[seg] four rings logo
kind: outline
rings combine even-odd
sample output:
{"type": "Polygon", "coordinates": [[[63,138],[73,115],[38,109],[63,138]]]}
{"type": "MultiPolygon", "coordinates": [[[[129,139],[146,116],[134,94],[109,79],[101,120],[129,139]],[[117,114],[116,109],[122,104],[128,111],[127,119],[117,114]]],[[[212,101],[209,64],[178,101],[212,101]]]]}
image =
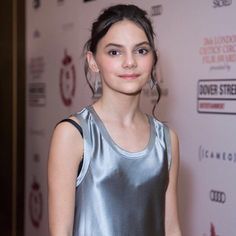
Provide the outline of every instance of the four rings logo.
{"type": "Polygon", "coordinates": [[[210,200],[214,202],[222,203],[222,204],[226,202],[226,194],[224,192],[215,190],[211,190],[210,193],[210,200]]]}
{"type": "Polygon", "coordinates": [[[232,4],[232,0],[213,0],[213,6],[214,8],[228,6],[232,4]]]}

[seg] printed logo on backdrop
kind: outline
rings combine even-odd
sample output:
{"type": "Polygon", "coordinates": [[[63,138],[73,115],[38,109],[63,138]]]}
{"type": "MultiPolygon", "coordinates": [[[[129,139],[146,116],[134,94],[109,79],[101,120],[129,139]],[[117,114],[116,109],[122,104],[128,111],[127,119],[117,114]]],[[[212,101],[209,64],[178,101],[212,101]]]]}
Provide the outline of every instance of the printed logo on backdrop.
{"type": "Polygon", "coordinates": [[[214,202],[218,203],[223,204],[226,202],[226,196],[225,192],[216,190],[211,190],[209,196],[211,201],[214,202]]]}
{"type": "Polygon", "coordinates": [[[232,4],[232,0],[213,0],[213,7],[216,8],[230,6],[232,4]]]}
{"type": "Polygon", "coordinates": [[[232,34],[234,35],[212,36],[214,37],[209,36],[204,38],[201,47],[200,45],[199,53],[201,57],[202,61],[202,64],[208,67],[210,72],[211,71],[216,71],[223,70],[230,71],[232,68],[232,66],[235,66],[236,60],[236,34],[232,34]]]}
{"type": "Polygon", "coordinates": [[[65,1],[66,0],[57,0],[58,5],[63,5],[65,1]]]}
{"type": "Polygon", "coordinates": [[[207,79],[203,80],[199,80],[198,82],[197,93],[197,109],[198,113],[206,113],[234,115],[236,114],[236,79],[207,79]]]}
{"type": "Polygon", "coordinates": [[[38,9],[41,5],[41,0],[34,0],[32,1],[33,7],[34,9],[38,9]]]}
{"type": "Polygon", "coordinates": [[[41,34],[39,30],[37,29],[36,28],[33,32],[33,39],[37,39],[41,37],[41,34]]]}
{"type": "MultiPolygon", "coordinates": [[[[45,64],[44,57],[40,56],[36,56],[38,57],[34,57],[30,58],[29,65],[29,77],[31,80],[35,80],[38,79],[36,80],[43,78],[43,74],[45,70],[45,64]]],[[[32,33],[37,35],[37,38],[39,34],[40,36],[40,34],[41,33],[37,32],[32,33]]]]}
{"type": "Polygon", "coordinates": [[[44,107],[46,104],[46,84],[44,83],[29,83],[28,86],[28,98],[29,106],[36,107],[44,107]]]}
{"type": "Polygon", "coordinates": [[[151,16],[158,16],[162,14],[163,10],[163,6],[161,5],[154,5],[156,6],[152,6],[151,9],[151,16]]]}
{"type": "Polygon", "coordinates": [[[36,228],[39,228],[42,218],[43,214],[43,199],[40,185],[36,179],[35,177],[31,186],[31,187],[29,195],[29,209],[30,217],[32,225],[36,228]]]}
{"type": "Polygon", "coordinates": [[[210,225],[210,233],[209,234],[205,234],[204,232],[203,236],[220,236],[220,235],[216,233],[216,230],[214,225],[213,224],[212,222],[210,225]]]}
{"type": "Polygon", "coordinates": [[[74,66],[72,57],[68,54],[66,50],[65,50],[64,54],[64,58],[62,59],[62,63],[61,65],[59,82],[60,92],[61,98],[65,106],[71,106],[75,95],[76,81],[76,75],[75,66],[74,66]]]}
{"type": "Polygon", "coordinates": [[[33,156],[33,160],[35,163],[39,163],[40,161],[40,155],[37,153],[36,152],[33,156]]]}
{"type": "Polygon", "coordinates": [[[198,154],[200,163],[201,162],[206,161],[211,162],[209,161],[214,162],[229,163],[236,164],[236,151],[222,150],[216,150],[205,147],[201,145],[199,147],[199,152],[198,154]]]}

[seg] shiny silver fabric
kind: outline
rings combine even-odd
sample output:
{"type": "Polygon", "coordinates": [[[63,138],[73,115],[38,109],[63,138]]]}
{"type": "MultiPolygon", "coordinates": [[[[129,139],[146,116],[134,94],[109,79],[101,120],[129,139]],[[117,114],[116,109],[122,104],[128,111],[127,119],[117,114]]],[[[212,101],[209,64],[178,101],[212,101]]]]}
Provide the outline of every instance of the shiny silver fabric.
{"type": "Polygon", "coordinates": [[[77,179],[76,194],[76,204],[74,224],[74,236],[165,236],[164,221],[165,194],[168,181],[168,168],[170,165],[170,149],[166,147],[170,145],[167,128],[161,123],[148,116],[151,128],[151,134],[149,142],[146,148],[142,151],[134,153],[127,152],[114,143],[102,122],[91,105],[75,115],[78,118],[84,134],[84,159],[81,171],[77,179]]]}

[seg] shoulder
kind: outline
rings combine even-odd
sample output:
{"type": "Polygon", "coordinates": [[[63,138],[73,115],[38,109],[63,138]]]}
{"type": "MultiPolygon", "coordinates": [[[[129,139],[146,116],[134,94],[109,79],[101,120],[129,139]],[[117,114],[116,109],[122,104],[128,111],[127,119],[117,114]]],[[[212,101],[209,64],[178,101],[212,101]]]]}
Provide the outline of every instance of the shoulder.
{"type": "Polygon", "coordinates": [[[179,141],[178,136],[176,132],[176,131],[171,128],[168,127],[169,133],[170,134],[171,146],[174,147],[179,145],[179,141]]]}
{"type": "Polygon", "coordinates": [[[178,166],[179,158],[179,141],[178,136],[175,130],[170,127],[166,122],[162,122],[154,118],[155,127],[160,136],[164,139],[167,146],[169,162],[169,166],[174,163],[175,164],[176,162],[178,166]]]}
{"type": "Polygon", "coordinates": [[[174,130],[170,128],[168,128],[169,130],[170,139],[171,153],[171,161],[172,165],[171,163],[172,168],[170,169],[174,169],[177,170],[179,165],[179,141],[178,136],[175,130],[174,130]]]}
{"type": "Polygon", "coordinates": [[[165,123],[160,123],[162,124],[164,129],[166,132],[165,136],[166,135],[170,136],[168,137],[170,144],[172,156],[177,152],[178,154],[179,146],[179,141],[178,136],[176,131],[170,127],[169,126],[169,125],[165,123]]]}
{"type": "MultiPolygon", "coordinates": [[[[71,155],[82,156],[83,150],[83,140],[82,136],[79,131],[74,125],[70,123],[65,121],[66,122],[59,122],[56,126],[53,133],[51,141],[51,150],[55,153],[62,153],[71,155]]],[[[79,125],[79,121],[74,117],[73,116],[69,118],[75,122],[75,123],[79,125]]]]}
{"type": "Polygon", "coordinates": [[[79,125],[80,127],[80,123],[79,121],[76,117],[72,116],[68,117],[70,118],[61,121],[57,124],[54,130],[53,135],[53,136],[60,137],[60,139],[65,140],[67,140],[72,141],[74,137],[75,138],[79,138],[80,136],[82,137],[78,129],[79,125]]]}
{"type": "Polygon", "coordinates": [[[166,132],[170,139],[172,145],[172,142],[175,146],[178,142],[178,137],[176,131],[170,127],[169,126],[166,122],[164,122],[160,121],[153,117],[154,122],[155,126],[155,128],[160,130],[164,130],[164,132],[166,132]]]}

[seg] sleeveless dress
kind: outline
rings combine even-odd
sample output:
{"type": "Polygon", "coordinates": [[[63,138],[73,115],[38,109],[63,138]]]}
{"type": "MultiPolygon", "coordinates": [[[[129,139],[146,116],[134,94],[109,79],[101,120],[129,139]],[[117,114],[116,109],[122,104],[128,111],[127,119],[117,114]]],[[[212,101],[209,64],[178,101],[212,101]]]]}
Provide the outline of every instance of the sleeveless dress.
{"type": "Polygon", "coordinates": [[[76,190],[74,226],[73,231],[73,236],[165,236],[164,222],[165,202],[165,194],[168,183],[168,178],[171,159],[170,141],[168,128],[164,124],[149,116],[148,117],[151,128],[151,132],[149,142],[145,149],[135,153],[126,151],[120,147],[112,140],[103,123],[91,105],[85,108],[80,112],[75,114],[83,131],[84,149],[83,164],[77,179],[76,190]]]}

